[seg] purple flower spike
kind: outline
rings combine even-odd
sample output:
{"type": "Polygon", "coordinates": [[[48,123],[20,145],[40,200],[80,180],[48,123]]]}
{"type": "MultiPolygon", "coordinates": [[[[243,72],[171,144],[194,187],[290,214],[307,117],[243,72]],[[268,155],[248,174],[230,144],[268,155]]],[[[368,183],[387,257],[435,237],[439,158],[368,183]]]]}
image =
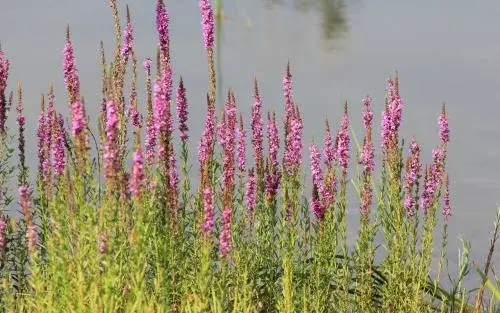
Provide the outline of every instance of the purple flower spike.
{"type": "Polygon", "coordinates": [[[122,58],[127,59],[130,55],[132,51],[134,37],[133,39],[133,27],[131,22],[128,22],[123,32],[124,40],[123,46],[122,47],[121,54],[122,58]]]}
{"type": "Polygon", "coordinates": [[[240,122],[239,127],[236,128],[236,142],[237,146],[236,151],[237,156],[236,161],[236,165],[241,174],[245,172],[246,160],[246,132],[243,125],[243,118],[240,114],[240,122]]]}
{"type": "Polygon", "coordinates": [[[333,167],[336,160],[336,143],[335,145],[332,137],[328,120],[325,121],[326,127],[326,133],[324,141],[323,152],[325,159],[325,164],[328,168],[332,168],[333,167]]]}
{"type": "Polygon", "coordinates": [[[212,235],[214,224],[214,218],[213,195],[210,187],[206,187],[203,191],[203,220],[202,231],[203,235],[207,237],[208,238],[212,235]]]}
{"type": "Polygon", "coordinates": [[[169,19],[165,5],[162,0],[158,0],[156,8],[156,24],[157,30],[159,37],[159,41],[160,49],[164,55],[168,53],[169,47],[169,19]]]}
{"type": "Polygon", "coordinates": [[[231,210],[229,207],[225,207],[222,213],[222,229],[220,237],[220,249],[219,253],[221,259],[227,257],[230,252],[232,247],[231,242],[231,210]]]}
{"type": "Polygon", "coordinates": [[[293,89],[292,84],[292,75],[290,69],[290,65],[288,62],[287,66],[286,71],[284,75],[282,85],[283,83],[283,92],[285,100],[285,119],[286,127],[290,126],[288,124],[293,114],[293,110],[292,89],[293,89]]]}
{"type": "Polygon", "coordinates": [[[309,151],[310,151],[311,172],[312,174],[313,184],[317,186],[320,190],[323,183],[323,175],[321,167],[321,155],[317,148],[314,144],[311,144],[309,151]]]}
{"type": "Polygon", "coordinates": [[[443,102],[441,114],[438,119],[439,128],[439,132],[440,138],[443,144],[449,143],[450,139],[450,132],[448,122],[448,118],[446,114],[445,105],[443,102]]]}
{"type": "Polygon", "coordinates": [[[187,109],[188,105],[186,97],[186,91],[184,87],[182,76],[180,79],[179,86],[177,90],[177,111],[179,122],[179,130],[181,134],[180,138],[184,143],[189,139],[188,130],[189,132],[188,123],[188,113],[187,109]]]}
{"type": "Polygon", "coordinates": [[[145,177],[144,168],[143,155],[142,151],[139,146],[133,154],[133,165],[132,172],[129,189],[131,193],[134,197],[138,198],[142,189],[144,186],[145,177]]]}
{"type": "Polygon", "coordinates": [[[5,132],[5,124],[7,116],[7,103],[4,92],[7,86],[7,81],[10,64],[9,60],[5,57],[4,53],[0,50],[0,135],[5,132]]]}
{"type": "Polygon", "coordinates": [[[363,120],[365,128],[372,128],[373,116],[373,112],[371,108],[372,98],[368,96],[366,96],[362,101],[363,104],[365,108],[365,110],[363,113],[363,120]]]}
{"type": "Polygon", "coordinates": [[[38,234],[36,229],[36,225],[32,224],[28,225],[26,233],[27,243],[27,248],[29,253],[31,253],[35,252],[37,243],[38,243],[38,234]]]}
{"type": "Polygon", "coordinates": [[[84,105],[82,101],[78,100],[71,105],[72,117],[72,133],[75,137],[82,133],[86,128],[87,125],[85,115],[85,110],[84,105]]]}
{"type": "Polygon", "coordinates": [[[252,142],[253,147],[254,151],[254,164],[258,172],[262,166],[263,154],[263,130],[262,107],[262,101],[259,95],[258,86],[257,82],[255,79],[254,96],[254,103],[252,107],[251,116],[252,142]]]}
{"type": "Polygon", "coordinates": [[[3,217],[0,217],[0,255],[2,254],[5,247],[6,242],[5,231],[7,227],[7,224],[6,219],[5,221],[3,217]]]}
{"type": "Polygon", "coordinates": [[[347,170],[349,161],[350,138],[349,135],[349,121],[348,116],[347,105],[346,103],[344,115],[341,121],[340,129],[338,135],[337,150],[337,154],[340,166],[343,168],[344,174],[347,170]]]}
{"type": "Polygon", "coordinates": [[[145,71],[149,73],[151,69],[152,64],[152,60],[150,58],[146,58],[143,62],[143,67],[145,71]]]}
{"type": "Polygon", "coordinates": [[[326,209],[323,203],[320,201],[318,192],[318,188],[316,184],[314,184],[313,187],[311,202],[311,210],[316,218],[317,220],[322,221],[324,218],[325,213],[326,209]]]}
{"type": "Polygon", "coordinates": [[[62,175],[64,171],[66,164],[65,145],[64,122],[62,115],[59,114],[55,120],[54,118],[53,125],[54,131],[53,136],[54,136],[53,140],[54,142],[52,146],[52,152],[54,161],[53,162],[53,170],[56,175],[62,175]]]}
{"type": "Polygon", "coordinates": [[[68,27],[66,37],[66,42],[64,48],[64,57],[63,68],[65,85],[69,95],[70,101],[72,103],[78,100],[79,96],[80,83],[79,81],[78,72],[75,65],[75,59],[74,59],[72,43],[69,36],[69,29],[68,27]]]}
{"type": "Polygon", "coordinates": [[[410,144],[410,155],[406,162],[406,167],[404,188],[405,194],[403,205],[407,211],[409,217],[414,216],[415,212],[414,208],[416,204],[415,196],[413,191],[420,178],[421,165],[420,160],[420,147],[414,138],[413,138],[410,144]]]}
{"type": "Polygon", "coordinates": [[[267,117],[267,131],[269,150],[268,163],[266,167],[265,185],[266,197],[269,200],[275,196],[279,187],[280,182],[281,178],[281,173],[279,167],[278,159],[279,145],[279,138],[278,127],[276,121],[275,113],[273,111],[272,118],[270,112],[268,112],[267,117]]]}
{"type": "Polygon", "coordinates": [[[213,49],[215,37],[214,39],[214,15],[212,7],[209,0],[199,0],[199,7],[201,12],[202,18],[202,22],[203,36],[205,48],[207,50],[213,49]]]}
{"type": "Polygon", "coordinates": [[[6,88],[8,75],[10,64],[9,60],[6,58],[4,53],[1,49],[0,52],[0,93],[4,92],[6,88]]]}
{"type": "Polygon", "coordinates": [[[301,118],[298,111],[294,111],[290,119],[290,130],[286,137],[285,163],[285,167],[290,174],[294,173],[294,172],[298,167],[301,163],[302,159],[302,150],[303,146],[302,139],[302,131],[303,127],[301,118]]]}
{"type": "Polygon", "coordinates": [[[104,156],[104,165],[107,179],[113,179],[117,173],[119,165],[118,160],[118,150],[117,146],[118,128],[118,115],[116,106],[113,100],[108,100],[106,106],[106,112],[107,110],[105,133],[106,131],[106,142],[104,156]]]}
{"type": "Polygon", "coordinates": [[[203,167],[211,155],[212,154],[214,137],[215,137],[215,108],[212,106],[208,106],[208,109],[205,122],[205,128],[203,132],[202,138],[198,144],[198,156],[200,167],[203,167]]]}

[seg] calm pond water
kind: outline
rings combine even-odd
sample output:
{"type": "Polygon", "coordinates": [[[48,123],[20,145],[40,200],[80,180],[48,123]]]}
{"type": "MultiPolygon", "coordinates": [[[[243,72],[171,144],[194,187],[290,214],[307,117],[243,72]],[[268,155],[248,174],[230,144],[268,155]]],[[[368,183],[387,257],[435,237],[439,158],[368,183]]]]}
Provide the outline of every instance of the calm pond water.
{"type": "MultiPolygon", "coordinates": [[[[294,76],[295,98],[301,106],[304,117],[306,143],[322,138],[325,115],[337,124],[341,115],[343,102],[348,101],[357,134],[362,135],[360,101],[365,94],[373,96],[377,126],[383,109],[385,80],[395,70],[399,70],[402,95],[406,101],[402,131],[406,138],[416,136],[422,144],[426,161],[430,161],[432,148],[438,143],[437,120],[441,102],[446,100],[452,133],[452,141],[449,147],[449,170],[454,211],[449,232],[451,258],[457,254],[457,236],[462,235],[471,241],[474,258],[482,263],[492,223],[499,203],[500,179],[500,92],[500,42],[497,37],[500,27],[500,2],[492,0],[478,2],[459,0],[404,2],[394,0],[380,1],[291,0],[231,1],[225,0],[221,42],[222,91],[233,87],[243,112],[249,112],[251,103],[252,77],[258,75],[266,108],[282,108],[281,79],[286,62],[290,60],[294,76]]],[[[11,90],[20,80],[24,88],[28,125],[35,125],[40,93],[46,92],[50,82],[54,81],[59,108],[66,113],[62,73],[62,53],[65,23],[70,23],[82,88],[91,117],[95,117],[100,97],[100,70],[98,58],[99,41],[104,40],[109,56],[112,50],[113,26],[107,1],[98,0],[76,1],[3,1],[0,12],[0,39],[4,50],[12,62],[9,82],[11,90]]],[[[205,107],[204,97],[207,87],[206,63],[201,41],[198,2],[193,1],[168,1],[171,18],[172,54],[175,76],[183,75],[188,90],[194,147],[201,131],[205,107]]],[[[129,0],[135,29],[135,48],[141,60],[155,55],[154,1],[129,0]]],[[[28,145],[35,151],[34,126],[28,128],[28,145]]],[[[351,205],[353,220],[357,219],[356,201],[351,205]]],[[[30,165],[35,164],[34,155],[30,155],[30,165]]]]}

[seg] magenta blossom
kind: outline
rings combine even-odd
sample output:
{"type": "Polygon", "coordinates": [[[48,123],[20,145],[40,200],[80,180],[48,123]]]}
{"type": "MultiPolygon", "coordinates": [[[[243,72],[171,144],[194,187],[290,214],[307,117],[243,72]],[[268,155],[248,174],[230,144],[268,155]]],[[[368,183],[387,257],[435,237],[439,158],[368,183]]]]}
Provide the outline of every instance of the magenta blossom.
{"type": "Polygon", "coordinates": [[[200,141],[198,144],[198,156],[200,167],[203,167],[206,163],[208,159],[212,156],[213,150],[213,145],[215,134],[215,108],[212,106],[208,106],[208,109],[205,122],[205,127],[200,141]]]}
{"type": "Polygon", "coordinates": [[[106,142],[104,154],[104,166],[106,173],[106,179],[113,179],[118,171],[119,170],[118,149],[117,145],[118,133],[118,124],[119,120],[116,106],[113,100],[108,100],[106,106],[106,114],[107,112],[105,129],[106,137],[106,142]]]}
{"type": "Polygon", "coordinates": [[[27,248],[29,253],[31,253],[35,252],[37,243],[38,243],[38,234],[36,229],[36,225],[32,224],[28,225],[26,233],[27,243],[27,248]]]}
{"type": "Polygon", "coordinates": [[[150,58],[146,58],[143,62],[143,67],[145,71],[149,73],[152,65],[152,60],[150,58]]]}
{"type": "Polygon", "coordinates": [[[0,217],[0,255],[2,255],[3,251],[4,247],[5,249],[6,239],[6,235],[5,231],[7,227],[7,224],[6,219],[5,221],[3,217],[0,217]]]}
{"type": "Polygon", "coordinates": [[[124,40],[124,42],[121,50],[121,54],[122,58],[127,59],[130,55],[132,51],[134,37],[133,39],[133,27],[131,22],[128,22],[123,32],[124,40]]]}
{"type": "Polygon", "coordinates": [[[263,157],[263,130],[262,107],[262,101],[259,95],[257,81],[255,81],[254,96],[254,103],[252,107],[251,116],[252,142],[253,147],[254,151],[254,164],[258,171],[262,163],[263,157]]]}
{"type": "Polygon", "coordinates": [[[341,121],[340,129],[338,134],[337,151],[338,160],[340,165],[345,173],[347,171],[349,160],[350,141],[349,130],[349,122],[347,108],[347,104],[345,107],[345,112],[343,117],[341,121]]]}
{"type": "Polygon", "coordinates": [[[283,83],[283,92],[285,100],[285,120],[286,126],[284,127],[288,128],[289,126],[288,124],[293,114],[293,110],[292,89],[293,91],[292,82],[292,75],[290,71],[290,65],[288,62],[287,66],[286,71],[284,75],[282,85],[283,83]]]}
{"type": "Polygon", "coordinates": [[[56,175],[62,175],[64,171],[66,165],[65,144],[64,122],[63,118],[60,113],[55,120],[54,118],[53,125],[53,130],[54,128],[53,137],[52,153],[53,157],[53,170],[56,175]]]}
{"type": "Polygon", "coordinates": [[[64,48],[64,57],[63,68],[65,85],[70,97],[70,102],[74,102],[78,100],[79,97],[80,85],[78,74],[75,64],[75,59],[74,59],[72,43],[69,36],[69,29],[68,27],[66,37],[66,42],[64,48]]]}
{"type": "Polygon", "coordinates": [[[219,249],[219,254],[221,258],[225,258],[230,252],[232,247],[231,240],[231,210],[229,207],[225,207],[222,213],[222,230],[220,235],[219,244],[220,244],[219,249]]]}
{"type": "Polygon", "coordinates": [[[201,12],[202,18],[202,24],[204,44],[207,51],[213,49],[215,37],[214,36],[214,15],[212,7],[209,0],[199,0],[199,7],[201,12]]]}
{"type": "Polygon", "coordinates": [[[213,195],[210,187],[206,187],[203,191],[203,217],[202,232],[206,237],[210,237],[212,235],[214,224],[214,214],[213,199],[213,195]]]}
{"type": "Polygon", "coordinates": [[[316,218],[317,220],[322,221],[324,218],[325,213],[326,209],[323,203],[320,201],[318,193],[318,186],[314,183],[313,188],[311,202],[311,210],[316,218]]]}
{"type": "Polygon", "coordinates": [[[325,158],[325,164],[328,168],[332,168],[336,160],[336,143],[335,145],[332,137],[328,120],[325,121],[326,127],[326,133],[324,141],[323,149],[323,153],[325,158]]]}
{"type": "Polygon", "coordinates": [[[168,52],[169,48],[169,17],[164,3],[162,0],[158,0],[156,8],[156,24],[157,30],[159,37],[159,41],[160,49],[165,56],[168,52]]]}
{"type": "Polygon", "coordinates": [[[138,197],[142,188],[143,188],[145,181],[144,165],[143,160],[143,155],[142,151],[139,146],[135,151],[133,155],[133,164],[130,182],[129,185],[129,189],[131,193],[134,197],[138,197]]]}
{"type": "Polygon", "coordinates": [[[188,105],[186,97],[186,91],[184,87],[182,76],[180,79],[179,85],[177,89],[177,111],[179,122],[179,130],[181,134],[180,137],[183,142],[185,142],[189,139],[188,130],[189,130],[188,125],[188,113],[187,109],[188,105]]]}
{"type": "Polygon", "coordinates": [[[310,149],[309,147],[310,155],[311,169],[313,184],[317,186],[320,190],[322,188],[323,182],[323,175],[321,167],[321,155],[317,148],[314,144],[311,144],[310,149]]]}
{"type": "Polygon", "coordinates": [[[298,112],[298,111],[293,113],[291,117],[290,124],[290,128],[289,132],[286,137],[285,155],[285,159],[284,161],[286,170],[291,174],[296,170],[301,163],[302,159],[302,150],[303,146],[302,141],[302,130],[303,128],[302,121],[298,112]]]}
{"type": "Polygon", "coordinates": [[[2,50],[0,48],[0,135],[5,131],[5,124],[7,116],[7,102],[5,98],[5,90],[7,86],[7,81],[10,64],[9,60],[5,56],[2,50]]]}
{"type": "Polygon", "coordinates": [[[78,100],[71,105],[72,117],[72,133],[75,137],[82,133],[86,129],[87,125],[87,123],[85,115],[85,109],[84,104],[82,101],[78,100]]]}
{"type": "Polygon", "coordinates": [[[448,118],[446,114],[445,106],[444,102],[442,106],[442,111],[438,119],[439,130],[439,134],[440,138],[443,143],[444,144],[449,142],[450,140],[450,132],[448,122],[448,118]]]}
{"type": "Polygon", "coordinates": [[[239,127],[236,128],[236,155],[237,153],[236,160],[236,165],[241,174],[245,172],[246,158],[246,132],[243,125],[243,118],[240,114],[240,120],[239,127]]]}

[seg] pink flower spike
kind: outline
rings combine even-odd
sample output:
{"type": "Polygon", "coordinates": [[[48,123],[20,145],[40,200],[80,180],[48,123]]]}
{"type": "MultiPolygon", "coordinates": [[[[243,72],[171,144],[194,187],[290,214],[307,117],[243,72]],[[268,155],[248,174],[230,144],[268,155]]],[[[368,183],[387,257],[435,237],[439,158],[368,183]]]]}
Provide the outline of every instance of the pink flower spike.
{"type": "Polygon", "coordinates": [[[207,50],[213,49],[215,39],[214,32],[214,15],[212,7],[209,0],[199,0],[199,7],[201,12],[202,18],[202,22],[203,38],[206,51],[207,50]]]}

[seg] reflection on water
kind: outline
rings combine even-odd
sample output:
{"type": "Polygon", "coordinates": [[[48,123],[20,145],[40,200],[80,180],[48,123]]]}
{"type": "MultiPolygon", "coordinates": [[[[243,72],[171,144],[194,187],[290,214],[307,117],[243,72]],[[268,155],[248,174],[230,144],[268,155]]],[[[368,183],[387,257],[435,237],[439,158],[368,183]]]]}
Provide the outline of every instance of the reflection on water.
{"type": "Polygon", "coordinates": [[[331,41],[341,36],[349,30],[347,11],[347,6],[344,0],[263,0],[267,8],[272,9],[278,8],[279,6],[290,5],[303,12],[308,12],[312,10],[316,11],[318,16],[321,20],[322,32],[323,38],[327,41],[331,41]]]}

